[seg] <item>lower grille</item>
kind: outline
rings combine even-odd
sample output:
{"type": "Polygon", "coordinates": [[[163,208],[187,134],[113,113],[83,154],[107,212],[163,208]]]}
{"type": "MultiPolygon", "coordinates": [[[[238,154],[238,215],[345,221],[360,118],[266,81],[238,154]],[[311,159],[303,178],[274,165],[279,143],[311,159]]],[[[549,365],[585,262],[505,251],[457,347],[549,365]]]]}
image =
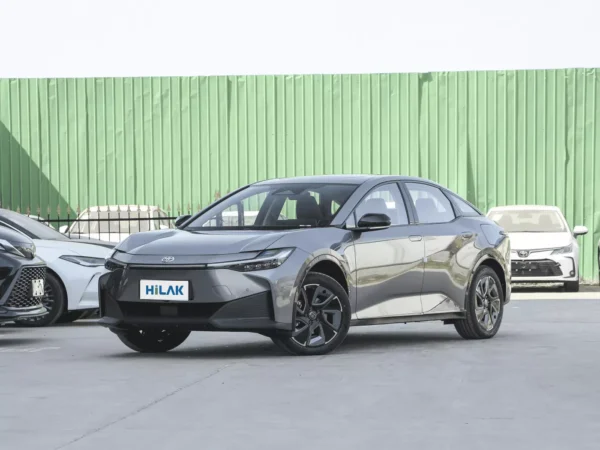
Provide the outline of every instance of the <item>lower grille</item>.
{"type": "Polygon", "coordinates": [[[172,303],[158,302],[154,303],[146,302],[130,302],[124,301],[118,303],[121,309],[124,317],[171,317],[175,316],[202,319],[208,319],[217,311],[224,306],[224,303],[172,303]]]}
{"type": "Polygon", "coordinates": [[[514,277],[553,277],[562,276],[562,271],[560,270],[560,266],[557,262],[550,260],[527,260],[523,261],[512,261],[511,266],[511,275],[514,277]]]}
{"type": "Polygon", "coordinates": [[[41,297],[36,298],[32,296],[32,281],[38,279],[46,279],[46,267],[26,267],[22,269],[18,279],[7,301],[4,306],[14,308],[24,308],[33,307],[41,305],[42,301],[41,297]]]}

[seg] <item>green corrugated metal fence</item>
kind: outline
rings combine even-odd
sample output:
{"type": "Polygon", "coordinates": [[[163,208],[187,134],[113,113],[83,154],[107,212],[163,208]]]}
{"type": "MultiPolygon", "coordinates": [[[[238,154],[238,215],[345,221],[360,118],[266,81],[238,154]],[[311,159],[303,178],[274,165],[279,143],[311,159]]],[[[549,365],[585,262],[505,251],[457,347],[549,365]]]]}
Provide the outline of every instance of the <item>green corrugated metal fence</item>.
{"type": "Polygon", "coordinates": [[[422,176],[438,181],[468,198],[484,210],[496,204],[535,203],[557,205],[563,209],[571,225],[586,224],[592,232],[582,240],[583,276],[588,279],[597,275],[596,244],[600,235],[600,195],[594,178],[600,173],[600,70],[568,70],[349,75],[70,79],[0,79],[0,200],[4,206],[38,209],[75,208],[101,204],[141,203],[194,209],[211,201],[217,195],[254,180],[291,175],[333,173],[396,173],[422,176]]]}

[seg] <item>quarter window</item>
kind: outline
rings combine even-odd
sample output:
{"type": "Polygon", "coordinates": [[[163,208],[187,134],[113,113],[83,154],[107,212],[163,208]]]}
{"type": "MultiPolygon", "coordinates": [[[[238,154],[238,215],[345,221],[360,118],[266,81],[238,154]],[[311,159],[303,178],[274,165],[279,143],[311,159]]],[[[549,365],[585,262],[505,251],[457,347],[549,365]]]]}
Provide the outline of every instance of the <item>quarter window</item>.
{"type": "Polygon", "coordinates": [[[406,186],[409,191],[418,216],[419,223],[445,223],[454,220],[455,216],[449,199],[445,196],[441,190],[433,186],[419,183],[407,183],[406,186]]]}
{"type": "Polygon", "coordinates": [[[402,196],[398,187],[395,183],[391,183],[375,188],[360,202],[355,211],[357,223],[363,215],[370,213],[378,213],[385,214],[391,218],[391,225],[404,225],[408,224],[408,218],[406,208],[402,196]]]}
{"type": "Polygon", "coordinates": [[[457,196],[453,195],[451,196],[456,204],[463,215],[470,216],[480,216],[480,214],[472,207],[466,202],[457,196]]]}

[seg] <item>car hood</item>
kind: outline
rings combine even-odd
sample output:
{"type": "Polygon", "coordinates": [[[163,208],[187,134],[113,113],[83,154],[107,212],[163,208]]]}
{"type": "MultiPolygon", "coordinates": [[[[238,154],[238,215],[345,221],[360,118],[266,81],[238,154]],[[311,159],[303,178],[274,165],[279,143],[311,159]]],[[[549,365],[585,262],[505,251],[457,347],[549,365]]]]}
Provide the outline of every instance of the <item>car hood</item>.
{"type": "Polygon", "coordinates": [[[82,242],[78,242],[75,240],[70,241],[60,240],[52,240],[34,239],[35,244],[38,249],[49,249],[60,250],[64,255],[71,254],[92,257],[105,258],[112,253],[111,249],[103,246],[82,242]]]}
{"type": "Polygon", "coordinates": [[[75,243],[82,244],[86,244],[91,245],[89,244],[100,246],[107,248],[111,248],[111,249],[115,247],[116,243],[104,240],[97,239],[85,237],[80,237],[82,238],[72,238],[71,241],[75,243]]]}
{"type": "Polygon", "coordinates": [[[514,250],[523,250],[546,249],[558,248],[568,246],[572,241],[572,236],[569,232],[551,233],[526,233],[508,233],[513,251],[514,250]]]}
{"type": "Polygon", "coordinates": [[[137,233],[130,236],[117,246],[117,250],[133,255],[173,256],[228,255],[246,252],[257,252],[268,248],[288,232],[282,231],[215,231],[203,232],[180,230],[162,230],[137,233]]]}

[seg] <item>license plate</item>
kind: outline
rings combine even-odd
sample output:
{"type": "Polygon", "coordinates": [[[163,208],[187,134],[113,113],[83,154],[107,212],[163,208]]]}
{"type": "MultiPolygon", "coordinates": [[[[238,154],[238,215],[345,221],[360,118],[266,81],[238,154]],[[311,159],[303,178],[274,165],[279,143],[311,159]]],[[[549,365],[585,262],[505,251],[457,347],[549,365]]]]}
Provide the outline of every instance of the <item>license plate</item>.
{"type": "Polygon", "coordinates": [[[189,281],[176,281],[154,280],[140,280],[140,300],[151,300],[188,301],[189,299],[189,281]]]}
{"type": "Polygon", "coordinates": [[[36,279],[32,280],[32,296],[35,297],[40,297],[44,296],[44,280],[42,279],[36,279]]]}

